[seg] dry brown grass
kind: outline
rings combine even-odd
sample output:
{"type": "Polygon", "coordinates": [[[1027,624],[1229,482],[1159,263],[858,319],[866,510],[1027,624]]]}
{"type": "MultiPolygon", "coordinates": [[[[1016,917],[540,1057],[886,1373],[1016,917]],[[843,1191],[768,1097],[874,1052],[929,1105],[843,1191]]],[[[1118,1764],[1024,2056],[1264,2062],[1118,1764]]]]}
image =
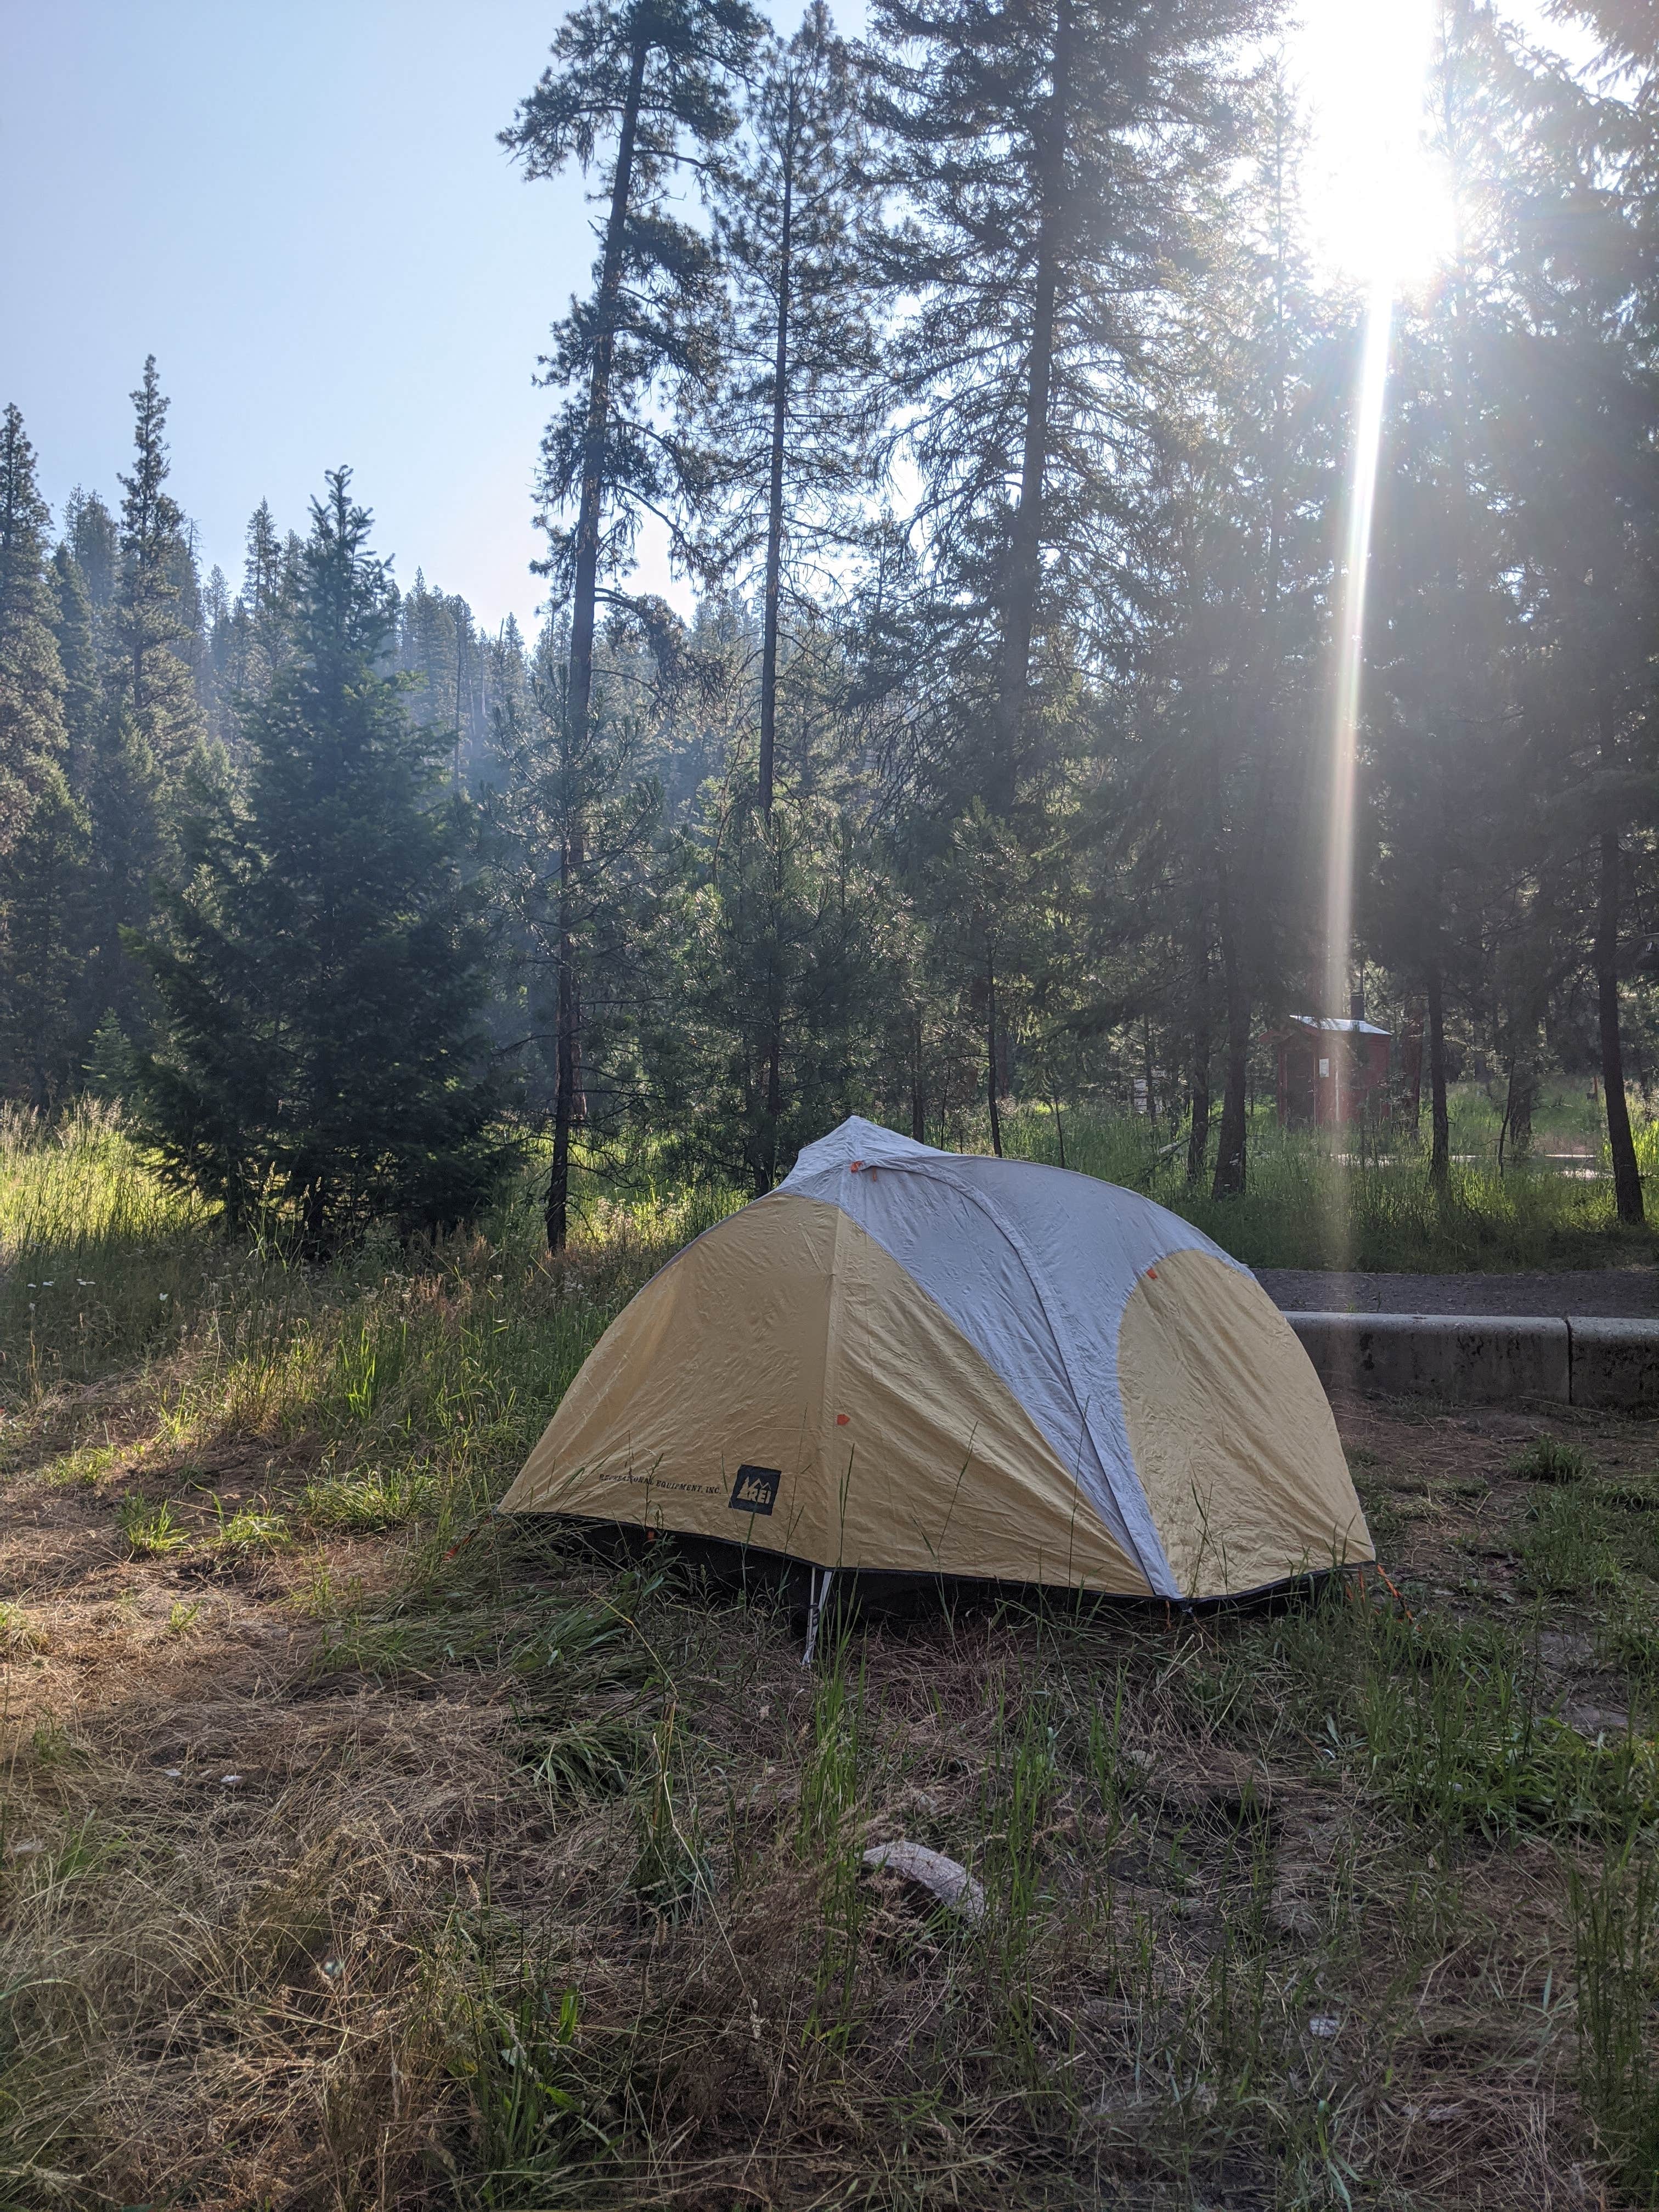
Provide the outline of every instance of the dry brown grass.
{"type": "Polygon", "coordinates": [[[1508,1472],[1520,1444],[1543,1429],[1576,1437],[1613,1486],[1646,1479],[1652,1447],[1638,1425],[1347,1405],[1341,1424],[1418,1629],[1350,1601],[1170,1626],[1160,1610],[1081,1616],[969,1596],[851,1624],[811,1677],[785,1607],[714,1589],[674,1563],[609,1564],[550,1528],[490,1522],[452,1554],[472,1502],[500,1491],[551,1389],[490,1382],[489,1345],[552,1326],[581,1285],[515,1279],[481,1251],[422,1283],[288,1293],[282,1353],[199,1328],[151,1366],[13,1401],[0,1488],[6,1763],[0,1771],[0,2205],[268,2207],[830,2206],[1580,2207],[1638,2202],[1582,2106],[1568,1864],[1595,1870],[1620,1820],[1648,1819],[1646,1770],[1589,1742],[1610,1716],[1646,1716],[1648,1561],[1621,1554],[1619,1589],[1574,1588],[1546,1486],[1508,1472]],[[1425,1779],[1389,1734],[1421,1681],[1485,1680],[1506,1666],[1546,1720],[1543,1762],[1522,1790],[1475,1765],[1425,1779]],[[969,1928],[856,1867],[865,1845],[902,1834],[955,1854],[986,1883],[988,1918],[969,1928]]]}

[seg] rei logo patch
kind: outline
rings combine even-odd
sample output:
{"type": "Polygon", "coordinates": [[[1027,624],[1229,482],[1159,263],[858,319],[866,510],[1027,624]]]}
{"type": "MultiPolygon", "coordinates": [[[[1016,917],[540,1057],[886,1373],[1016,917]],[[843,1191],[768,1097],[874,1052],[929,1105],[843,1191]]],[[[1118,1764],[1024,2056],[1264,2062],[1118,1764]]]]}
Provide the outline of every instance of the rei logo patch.
{"type": "Polygon", "coordinates": [[[781,1478],[781,1470],[744,1464],[739,1467],[730,1503],[730,1510],[749,1513],[769,1515],[773,1512],[781,1478]]]}

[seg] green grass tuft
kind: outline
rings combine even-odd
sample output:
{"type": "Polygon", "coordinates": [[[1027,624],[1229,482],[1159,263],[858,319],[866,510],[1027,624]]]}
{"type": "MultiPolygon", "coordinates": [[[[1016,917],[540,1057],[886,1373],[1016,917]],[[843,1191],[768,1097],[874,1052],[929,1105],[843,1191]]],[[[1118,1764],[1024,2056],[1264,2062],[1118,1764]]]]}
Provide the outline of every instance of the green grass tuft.
{"type": "Polygon", "coordinates": [[[1538,1482],[1555,1485],[1579,1483],[1596,1473],[1595,1460],[1581,1447],[1547,1435],[1536,1438],[1510,1462],[1509,1472],[1515,1476],[1538,1482]]]}
{"type": "Polygon", "coordinates": [[[153,1502],[138,1494],[130,1494],[121,1499],[117,1512],[118,1528],[134,1556],[164,1554],[180,1548],[191,1542],[190,1531],[177,1521],[171,1501],[153,1502]]]}

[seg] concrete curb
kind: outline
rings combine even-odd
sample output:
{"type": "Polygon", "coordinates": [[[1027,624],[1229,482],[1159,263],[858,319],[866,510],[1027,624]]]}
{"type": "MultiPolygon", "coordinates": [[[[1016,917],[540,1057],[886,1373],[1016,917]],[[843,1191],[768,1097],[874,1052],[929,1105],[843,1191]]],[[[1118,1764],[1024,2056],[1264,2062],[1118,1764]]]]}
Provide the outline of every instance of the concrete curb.
{"type": "Polygon", "coordinates": [[[1538,1317],[1293,1312],[1285,1316],[1327,1388],[1354,1389],[1392,1395],[1430,1394],[1449,1400],[1492,1401],[1524,1396],[1551,1399],[1586,1407],[1659,1408],[1659,1322],[1576,1316],[1538,1317]]]}

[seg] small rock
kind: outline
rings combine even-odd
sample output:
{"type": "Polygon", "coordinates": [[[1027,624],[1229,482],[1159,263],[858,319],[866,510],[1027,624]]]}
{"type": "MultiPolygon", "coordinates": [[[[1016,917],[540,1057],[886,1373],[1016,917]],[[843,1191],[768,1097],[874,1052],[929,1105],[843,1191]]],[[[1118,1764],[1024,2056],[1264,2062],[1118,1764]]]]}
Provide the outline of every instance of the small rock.
{"type": "Polygon", "coordinates": [[[222,1777],[222,1786],[234,1788],[241,1785],[244,1778],[239,1773],[228,1773],[222,1777]]]}
{"type": "Polygon", "coordinates": [[[8,1856],[24,1856],[43,1854],[46,1849],[46,1844],[37,1839],[21,1839],[8,1845],[8,1856]]]}
{"type": "Polygon", "coordinates": [[[941,1903],[974,1921],[982,1917],[986,1908],[983,1887],[960,1863],[945,1855],[910,1841],[901,1839],[865,1850],[862,1864],[873,1870],[886,1870],[927,1890],[941,1903]]]}
{"type": "Polygon", "coordinates": [[[178,1767],[170,1767],[163,1770],[165,1778],[181,1778],[183,1770],[178,1767]]]}
{"type": "Polygon", "coordinates": [[[1333,2039],[1340,2033],[1342,2023],[1340,2018],[1334,2016],[1314,2016],[1309,2022],[1310,2033],[1317,2038],[1325,2039],[1333,2039]]]}

